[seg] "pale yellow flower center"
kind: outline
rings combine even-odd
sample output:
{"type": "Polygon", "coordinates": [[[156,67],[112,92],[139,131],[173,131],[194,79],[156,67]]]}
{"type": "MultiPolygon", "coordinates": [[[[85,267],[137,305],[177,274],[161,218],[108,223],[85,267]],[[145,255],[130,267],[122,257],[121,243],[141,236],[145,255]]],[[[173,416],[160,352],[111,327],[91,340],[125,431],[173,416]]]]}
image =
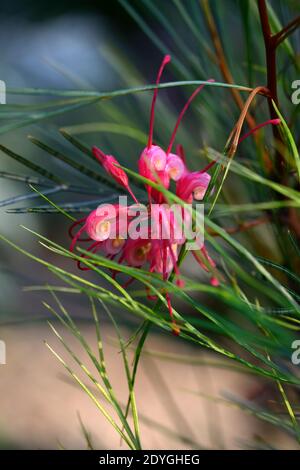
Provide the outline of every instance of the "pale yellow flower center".
{"type": "Polygon", "coordinates": [[[176,179],[176,176],[177,178],[179,172],[178,169],[179,168],[174,167],[170,169],[169,174],[170,178],[172,179],[176,179]]]}
{"type": "Polygon", "coordinates": [[[194,194],[194,199],[197,200],[202,200],[205,194],[206,190],[206,189],[202,187],[199,187],[195,189],[194,194]]]}
{"type": "Polygon", "coordinates": [[[159,171],[163,170],[164,166],[164,163],[162,159],[159,158],[155,160],[154,165],[156,170],[159,171]]]}
{"type": "Polygon", "coordinates": [[[120,237],[118,237],[112,241],[112,244],[113,248],[117,248],[121,247],[124,243],[124,239],[120,237]]]}
{"type": "Polygon", "coordinates": [[[111,223],[108,221],[104,221],[99,223],[98,222],[96,230],[98,234],[104,235],[108,233],[110,231],[111,223]]]}
{"type": "Polygon", "coordinates": [[[137,248],[135,253],[137,258],[140,259],[142,259],[146,257],[146,256],[149,252],[151,248],[151,243],[148,243],[144,245],[137,248]]]}

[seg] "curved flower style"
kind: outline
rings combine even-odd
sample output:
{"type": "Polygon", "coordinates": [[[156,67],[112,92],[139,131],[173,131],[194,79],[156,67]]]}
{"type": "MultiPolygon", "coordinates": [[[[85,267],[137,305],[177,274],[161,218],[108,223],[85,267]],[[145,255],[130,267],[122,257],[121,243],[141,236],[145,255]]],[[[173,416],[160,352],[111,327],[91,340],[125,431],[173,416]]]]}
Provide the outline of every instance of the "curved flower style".
{"type": "MultiPolygon", "coordinates": [[[[127,222],[133,219],[127,207],[118,205],[108,205],[106,210],[102,208],[101,213],[97,210],[92,211],[87,217],[74,223],[70,230],[70,234],[72,238],[71,252],[79,241],[91,243],[87,251],[94,253],[100,250],[108,259],[118,259],[118,263],[123,263],[136,268],[143,268],[148,265],[149,272],[154,272],[162,275],[162,280],[167,280],[173,270],[178,285],[183,287],[183,282],[180,276],[179,268],[177,264],[179,247],[185,243],[186,239],[184,235],[177,236],[177,222],[171,212],[161,204],[166,202],[163,193],[146,184],[149,203],[147,210],[149,218],[156,210],[154,203],[158,203],[160,207],[157,230],[160,234],[165,226],[170,228],[170,235],[166,238],[159,236],[152,239],[150,231],[136,239],[128,238],[126,232],[127,222]],[[81,226],[74,236],[73,231],[77,226],[81,226]],[[84,231],[88,238],[81,238],[84,231]]],[[[176,195],[189,204],[194,200],[202,200],[207,190],[211,178],[206,169],[196,172],[191,172],[186,168],[184,153],[182,147],[178,145],[177,154],[171,152],[177,131],[180,123],[191,102],[202,89],[204,85],[200,85],[193,93],[180,113],[166,151],[157,145],[153,143],[155,105],[158,93],[158,87],[154,90],[151,107],[150,118],[149,136],[147,146],[142,152],[138,161],[138,170],[142,176],[153,182],[160,183],[164,188],[169,189],[171,179],[176,183],[176,195]]],[[[101,150],[94,146],[92,152],[108,174],[122,187],[126,189],[137,204],[137,200],[129,185],[127,174],[121,169],[117,160],[111,155],[107,155],[101,150]]],[[[201,245],[199,255],[194,254],[196,260],[205,271],[209,271],[207,264],[214,268],[215,264],[208,255],[205,247],[201,245]]],[[[170,56],[165,56],[159,69],[156,81],[158,86],[165,65],[171,61],[170,56]]],[[[173,312],[169,295],[166,291],[166,298],[170,314],[173,319],[173,312]]],[[[179,329],[173,320],[173,331],[178,335],[179,329]]],[[[213,285],[218,285],[218,280],[214,277],[210,280],[213,285]]],[[[79,261],[77,266],[81,269],[90,269],[84,266],[79,261]]],[[[113,276],[117,276],[117,271],[113,271],[113,276]]],[[[126,286],[134,279],[129,279],[126,286]]],[[[153,298],[148,291],[148,298],[153,298]]],[[[81,256],[86,259],[86,254],[81,256]]]]}

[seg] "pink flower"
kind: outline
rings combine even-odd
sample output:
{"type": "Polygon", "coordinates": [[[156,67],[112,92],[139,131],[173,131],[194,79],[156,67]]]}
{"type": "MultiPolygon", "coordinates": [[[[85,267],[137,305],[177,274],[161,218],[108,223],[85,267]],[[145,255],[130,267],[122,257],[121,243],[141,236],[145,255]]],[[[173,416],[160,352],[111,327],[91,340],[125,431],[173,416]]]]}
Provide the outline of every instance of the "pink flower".
{"type": "MultiPolygon", "coordinates": [[[[112,205],[108,204],[106,205],[94,210],[85,218],[78,221],[73,224],[69,233],[72,238],[70,250],[73,251],[75,246],[78,241],[90,241],[103,242],[107,240],[112,236],[117,240],[120,240],[127,236],[127,229],[128,223],[131,217],[128,214],[128,207],[117,204],[112,205]],[[82,226],[74,236],[73,229],[80,224],[84,224],[82,226]],[[80,237],[83,232],[87,232],[88,238],[84,239],[80,239],[80,237]]],[[[104,246],[109,247],[108,243],[104,246]]]]}
{"type": "Polygon", "coordinates": [[[114,256],[120,253],[121,253],[124,248],[126,241],[123,237],[117,237],[113,239],[108,239],[104,241],[102,246],[101,248],[106,256],[114,256]]]}
{"type": "MultiPolygon", "coordinates": [[[[72,242],[70,250],[73,251],[77,242],[92,242],[86,251],[94,253],[100,250],[109,259],[115,259],[119,264],[123,263],[136,268],[144,268],[148,265],[149,272],[161,274],[163,280],[168,281],[171,272],[174,272],[177,285],[183,287],[184,283],[181,278],[178,264],[178,248],[186,242],[185,234],[180,229],[178,221],[168,205],[163,192],[146,184],[149,202],[145,216],[150,218],[155,215],[156,206],[152,202],[160,204],[160,211],[155,225],[160,236],[154,238],[148,229],[137,239],[128,238],[127,222],[133,217],[128,215],[128,208],[117,204],[92,211],[89,216],[74,223],[70,231],[72,242]],[[164,230],[169,227],[168,237],[163,236],[164,230]],[[73,228],[80,227],[74,236],[73,228]],[[81,236],[84,232],[88,235],[85,239],[81,236]]],[[[170,179],[176,182],[176,195],[186,202],[191,203],[193,199],[202,200],[208,187],[211,178],[207,171],[216,162],[212,162],[203,171],[189,172],[186,166],[184,152],[182,146],[177,146],[177,154],[171,152],[179,126],[185,113],[193,100],[202,89],[204,85],[200,85],[192,94],[180,113],[176,123],[166,152],[159,146],[153,143],[153,138],[155,111],[155,106],[158,94],[158,88],[154,88],[150,114],[150,121],[148,142],[138,161],[139,174],[153,182],[158,183],[166,189],[170,188],[170,179]]],[[[139,204],[130,187],[127,175],[119,165],[118,161],[111,155],[107,155],[97,147],[92,147],[93,153],[108,174],[119,184],[129,192],[137,204],[139,204]]],[[[205,247],[198,247],[206,263],[195,253],[195,258],[199,264],[205,271],[209,271],[207,264],[215,269],[215,263],[209,256],[205,247]]],[[[175,334],[179,334],[179,329],[174,319],[170,296],[168,291],[163,291],[172,321],[172,329],[175,334]]],[[[170,62],[171,58],[167,54],[164,58],[157,74],[156,84],[158,86],[165,66],[170,62]]],[[[191,216],[181,209],[185,224],[191,222],[191,216]]],[[[214,276],[211,280],[212,285],[217,286],[219,280],[214,276]]],[[[131,278],[125,283],[126,287],[135,279],[131,278]]],[[[79,260],[78,265],[79,269],[90,269],[87,267],[82,267],[79,260]]],[[[88,259],[89,255],[81,255],[81,259],[88,259]]],[[[148,290],[148,297],[152,299],[153,295],[148,290]]],[[[113,278],[119,271],[113,270],[113,278]]]]}
{"type": "MultiPolygon", "coordinates": [[[[127,207],[118,204],[104,206],[93,211],[86,217],[75,222],[69,232],[72,239],[70,250],[73,251],[77,242],[90,242],[85,255],[81,255],[81,259],[77,263],[79,268],[84,270],[91,269],[85,266],[80,266],[83,259],[94,261],[89,255],[100,250],[109,259],[115,259],[119,264],[125,263],[129,266],[137,268],[148,268],[150,273],[156,273],[161,275],[164,281],[168,280],[171,272],[174,272],[177,285],[183,287],[184,283],[181,277],[178,265],[178,251],[180,246],[186,242],[185,233],[181,231],[178,220],[170,208],[162,191],[157,190],[146,184],[149,201],[149,205],[146,209],[145,218],[155,217],[155,235],[147,228],[138,239],[128,238],[128,224],[133,218],[127,207]],[[159,213],[157,207],[152,202],[159,203],[159,213]],[[165,229],[170,230],[165,237],[165,229]],[[72,232],[78,227],[77,234],[72,232]]],[[[191,172],[187,169],[184,151],[181,145],[177,145],[176,154],[171,152],[181,120],[193,100],[205,85],[201,85],[194,91],[181,111],[177,120],[166,151],[159,146],[153,143],[155,108],[158,91],[157,86],[154,90],[151,107],[149,133],[148,142],[138,161],[139,174],[153,182],[160,183],[165,189],[169,189],[171,180],[176,182],[176,196],[186,203],[203,200],[211,179],[208,171],[217,161],[212,161],[203,170],[191,172]]],[[[127,175],[118,162],[112,155],[107,155],[98,148],[93,146],[92,152],[108,174],[119,184],[127,190],[137,204],[139,204],[130,187],[127,175]]],[[[220,285],[215,273],[216,265],[203,243],[199,241],[198,250],[191,252],[199,265],[204,271],[212,273],[210,282],[213,287],[220,285]]],[[[162,292],[165,297],[172,322],[172,329],[175,334],[179,334],[179,328],[174,319],[170,295],[166,288],[162,292]]],[[[278,125],[280,120],[276,119],[262,123],[241,138],[240,142],[262,127],[268,124],[278,125]]],[[[159,69],[156,81],[158,86],[165,65],[170,62],[170,56],[165,56],[159,69]]],[[[181,207],[181,220],[185,226],[191,223],[191,215],[181,207]]],[[[147,293],[150,300],[155,298],[147,287],[147,293]]],[[[135,280],[130,277],[123,287],[127,286],[135,280]]],[[[114,278],[118,272],[115,268],[112,272],[114,278]]]]}
{"type": "Polygon", "coordinates": [[[171,153],[167,155],[167,161],[165,170],[171,179],[175,181],[179,181],[184,175],[187,171],[184,163],[182,159],[178,155],[171,153]]]}
{"type": "Polygon", "coordinates": [[[97,215],[97,210],[94,210],[88,217],[85,223],[85,230],[91,239],[95,241],[103,241],[109,238],[111,227],[111,221],[107,216],[103,215],[101,216],[97,215]]]}
{"type": "Polygon", "coordinates": [[[101,164],[108,174],[113,177],[114,180],[128,191],[137,204],[138,202],[129,185],[127,174],[119,166],[118,168],[119,162],[111,155],[107,155],[100,150],[100,149],[93,145],[92,150],[94,155],[101,164]]]}
{"type": "Polygon", "coordinates": [[[189,172],[184,175],[177,183],[176,188],[176,195],[188,203],[192,203],[193,198],[199,201],[203,199],[205,194],[211,178],[209,174],[205,172],[199,171],[197,172],[189,172]]]}
{"type": "Polygon", "coordinates": [[[142,239],[132,240],[134,239],[128,239],[125,246],[124,251],[124,259],[129,266],[138,267],[142,267],[149,259],[149,255],[151,251],[151,241],[142,239]]]}
{"type": "Polygon", "coordinates": [[[165,169],[167,158],[166,154],[158,145],[153,145],[149,148],[145,148],[142,153],[138,163],[139,173],[143,176],[153,181],[156,181],[156,176],[157,172],[165,171],[165,169]]]}

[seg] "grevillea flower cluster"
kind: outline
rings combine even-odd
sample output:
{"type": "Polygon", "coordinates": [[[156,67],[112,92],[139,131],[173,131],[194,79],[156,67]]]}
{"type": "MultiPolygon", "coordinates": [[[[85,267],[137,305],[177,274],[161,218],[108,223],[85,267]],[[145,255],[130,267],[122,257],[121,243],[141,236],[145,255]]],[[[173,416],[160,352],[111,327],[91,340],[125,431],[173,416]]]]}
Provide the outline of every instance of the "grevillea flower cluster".
{"type": "MultiPolygon", "coordinates": [[[[184,236],[176,237],[175,230],[171,230],[168,238],[159,237],[153,238],[148,234],[133,239],[126,233],[128,220],[133,218],[128,207],[120,204],[115,204],[113,218],[109,212],[94,210],[86,217],[75,222],[70,229],[70,234],[72,238],[71,252],[78,241],[91,242],[87,250],[92,253],[100,252],[109,259],[137,268],[147,268],[150,273],[159,273],[165,281],[169,279],[171,272],[174,273],[177,285],[183,286],[178,265],[178,256],[180,249],[187,240],[184,236]],[[74,236],[73,232],[75,228],[79,228],[74,236]]],[[[138,163],[138,170],[140,175],[166,189],[170,189],[170,182],[174,181],[177,196],[183,203],[192,204],[194,200],[199,201],[203,200],[209,185],[211,178],[208,171],[215,162],[210,163],[207,167],[201,170],[192,172],[188,170],[182,145],[178,145],[174,154],[172,150],[179,125],[190,104],[205,85],[201,85],[192,94],[180,113],[166,151],[153,142],[155,107],[159,88],[154,88],[150,116],[149,135],[147,145],[141,153],[138,163]]],[[[97,147],[93,147],[91,151],[107,173],[123,188],[129,193],[135,204],[139,206],[139,201],[131,189],[127,175],[113,155],[106,154],[97,147]]],[[[192,254],[200,267],[208,272],[215,271],[215,263],[209,255],[203,242],[192,254]]],[[[146,183],[148,199],[147,209],[150,216],[154,206],[158,204],[164,206],[167,202],[164,193],[146,183]]],[[[162,228],[165,224],[175,229],[176,220],[171,218],[169,211],[162,209],[160,213],[159,224],[162,228]]],[[[166,55],[163,60],[158,72],[156,83],[158,85],[165,66],[170,60],[170,56],[166,55]]],[[[173,314],[169,292],[164,292],[172,320],[173,314]]],[[[213,286],[218,286],[219,280],[213,275],[210,281],[213,286]]],[[[173,319],[173,331],[179,333],[178,328],[173,319]]],[[[78,267],[83,270],[90,269],[78,262],[78,267]]],[[[131,278],[123,286],[127,286],[135,279],[131,278]]],[[[149,291],[147,296],[151,299],[155,298],[149,291]]],[[[113,270],[114,277],[118,274],[118,270],[113,270]]]]}
{"type": "MultiPolygon", "coordinates": [[[[79,241],[90,241],[91,243],[87,250],[93,253],[100,251],[109,259],[115,259],[120,263],[125,263],[129,266],[140,268],[148,266],[149,272],[162,274],[162,280],[167,280],[173,270],[175,272],[177,285],[182,286],[183,282],[180,277],[179,268],[177,264],[179,249],[186,241],[184,237],[176,238],[175,234],[176,230],[171,230],[169,238],[153,238],[145,236],[135,239],[121,236],[122,232],[122,221],[126,215],[127,221],[131,217],[127,206],[116,204],[114,218],[112,219],[103,211],[94,210],[86,217],[75,222],[71,228],[70,233],[73,239],[70,249],[74,250],[75,244],[79,241]],[[73,235],[73,229],[81,225],[77,232],[73,235]],[[110,237],[111,232],[118,235],[114,238],[110,237]],[[87,238],[81,237],[85,233],[87,238]]],[[[168,190],[172,179],[176,184],[176,195],[185,203],[191,204],[194,200],[201,201],[205,194],[211,178],[207,171],[210,166],[200,171],[190,172],[187,167],[182,146],[177,146],[177,152],[173,154],[172,150],[178,128],[184,114],[192,101],[204,86],[200,85],[193,93],[180,113],[166,151],[153,142],[155,107],[159,88],[154,89],[150,115],[150,125],[147,146],[141,153],[138,163],[138,170],[140,175],[155,183],[158,183],[168,190]]],[[[136,204],[140,204],[130,186],[127,175],[120,166],[115,157],[106,154],[96,146],[91,149],[95,157],[100,163],[108,174],[122,187],[126,189],[136,204]]],[[[154,203],[162,204],[167,202],[162,192],[146,184],[146,188],[148,196],[148,210],[150,214],[154,203]]],[[[201,257],[193,252],[195,258],[202,268],[209,272],[208,265],[215,267],[215,263],[208,254],[203,244],[199,249],[202,253],[201,257]]],[[[161,225],[165,224],[172,225],[176,224],[176,220],[170,220],[170,212],[162,210],[160,220],[161,225]]],[[[165,66],[170,60],[170,56],[166,55],[163,60],[158,72],[156,83],[158,85],[165,66]]],[[[165,292],[170,314],[173,317],[169,293],[165,292]]],[[[211,280],[213,285],[219,285],[217,280],[214,276],[211,280]]],[[[79,262],[77,266],[81,269],[88,269],[79,262]]],[[[118,271],[114,269],[113,276],[116,276],[118,271]]],[[[125,285],[127,286],[133,279],[129,279],[125,285]]],[[[150,298],[154,298],[148,293],[150,298]]]]}

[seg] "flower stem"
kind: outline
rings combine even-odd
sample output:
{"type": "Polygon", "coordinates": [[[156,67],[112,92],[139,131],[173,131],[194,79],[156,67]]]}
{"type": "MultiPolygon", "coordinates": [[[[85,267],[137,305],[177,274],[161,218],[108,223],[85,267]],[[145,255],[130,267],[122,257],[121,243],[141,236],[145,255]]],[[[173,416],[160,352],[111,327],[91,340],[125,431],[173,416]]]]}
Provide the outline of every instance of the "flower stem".
{"type": "MultiPolygon", "coordinates": [[[[258,0],[258,8],[264,41],[266,58],[267,74],[267,86],[270,92],[270,97],[268,98],[269,110],[271,119],[275,119],[278,117],[272,103],[272,99],[278,107],[277,78],[276,49],[277,45],[276,36],[272,35],[271,27],[270,26],[267,7],[266,0],[258,0]]],[[[281,174],[284,166],[284,160],[282,154],[277,151],[276,155],[275,172],[277,176],[281,174]]],[[[274,125],[273,130],[274,141],[283,144],[278,147],[281,148],[284,144],[278,128],[274,125]]]]}
{"type": "MultiPolygon", "coordinates": [[[[276,52],[276,49],[282,40],[283,40],[299,26],[300,20],[298,17],[278,33],[273,35],[270,26],[266,0],[258,0],[258,8],[265,45],[267,72],[268,87],[270,95],[268,99],[271,119],[275,119],[278,117],[272,103],[273,99],[278,108],[280,108],[278,101],[277,86],[276,52]]],[[[285,144],[277,126],[272,126],[275,145],[277,148],[275,156],[275,168],[273,172],[274,178],[282,184],[285,184],[286,178],[285,161],[283,156],[279,149],[285,149],[285,144]]],[[[300,227],[296,217],[294,217],[294,209],[290,209],[288,216],[283,213],[283,220],[287,222],[289,226],[294,232],[300,241],[300,227]]]]}

